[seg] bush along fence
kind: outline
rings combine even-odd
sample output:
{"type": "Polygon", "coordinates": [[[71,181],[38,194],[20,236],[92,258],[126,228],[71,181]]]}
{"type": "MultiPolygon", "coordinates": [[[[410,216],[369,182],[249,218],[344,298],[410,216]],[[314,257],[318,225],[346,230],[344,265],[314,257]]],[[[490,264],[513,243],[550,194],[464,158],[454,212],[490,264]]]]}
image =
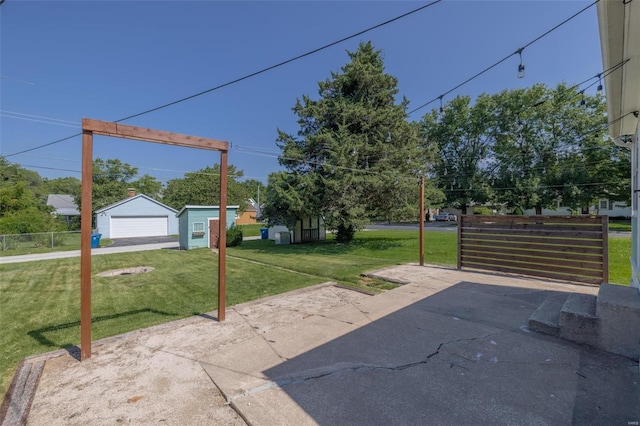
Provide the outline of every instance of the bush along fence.
{"type": "Polygon", "coordinates": [[[599,284],[608,282],[608,216],[575,216],[571,217],[555,216],[488,216],[464,215],[459,218],[458,247],[458,269],[467,267],[538,276],[563,280],[599,284]]]}
{"type": "Polygon", "coordinates": [[[80,237],[80,231],[64,231],[62,232],[28,233],[20,234],[0,234],[0,247],[2,252],[10,251],[19,249],[38,248],[46,247],[47,248],[54,248],[69,244],[77,244],[79,247],[80,237]]]}

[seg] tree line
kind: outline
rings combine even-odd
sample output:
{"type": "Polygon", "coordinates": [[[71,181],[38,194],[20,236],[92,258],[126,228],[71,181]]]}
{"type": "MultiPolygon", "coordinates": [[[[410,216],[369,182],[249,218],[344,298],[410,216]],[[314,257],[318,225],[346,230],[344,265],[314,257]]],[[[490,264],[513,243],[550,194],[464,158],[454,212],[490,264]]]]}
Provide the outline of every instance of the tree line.
{"type": "MultiPolygon", "coordinates": [[[[555,208],[560,204],[574,211],[584,211],[599,198],[630,202],[630,152],[609,142],[605,101],[601,95],[589,95],[579,88],[562,83],[553,88],[540,84],[524,89],[506,90],[496,94],[483,94],[474,100],[467,96],[458,96],[425,114],[417,121],[410,121],[408,112],[409,100],[399,96],[398,79],[385,72],[383,54],[369,43],[361,43],[356,51],[347,53],[350,61],[319,84],[317,96],[303,95],[291,109],[297,117],[298,131],[293,134],[278,129],[276,144],[282,151],[278,161],[284,170],[269,174],[267,188],[258,180],[241,181],[243,172],[230,165],[228,169],[228,202],[245,208],[248,199],[260,192],[264,201],[261,217],[270,224],[283,224],[293,227],[297,218],[320,215],[339,242],[350,242],[357,230],[374,220],[400,221],[418,219],[419,177],[425,176],[425,200],[428,207],[452,206],[466,214],[470,206],[500,206],[513,211],[533,208],[539,214],[545,208],[555,208]]],[[[137,168],[116,159],[98,159],[93,164],[93,210],[99,209],[125,198],[130,187],[178,210],[187,204],[214,205],[219,203],[219,165],[208,167],[162,183],[150,175],[139,176],[137,168]]],[[[0,158],[0,233],[33,232],[55,225],[44,202],[47,192],[73,195],[80,206],[80,181],[74,178],[47,179],[0,158]]]]}
{"type": "MultiPolygon", "coordinates": [[[[0,156],[0,234],[12,234],[76,230],[80,228],[80,217],[76,218],[70,223],[55,217],[54,209],[46,204],[48,194],[65,194],[73,197],[80,210],[81,206],[81,181],[73,177],[67,177],[51,179],[41,177],[37,172],[26,169],[0,156]]],[[[98,210],[127,198],[129,188],[134,189],[137,194],[144,194],[178,210],[187,204],[206,205],[219,205],[219,164],[186,174],[181,178],[171,179],[164,184],[154,177],[147,174],[139,175],[138,168],[117,159],[106,159],[97,158],[93,161],[92,196],[92,211],[98,210]]],[[[256,198],[258,191],[265,192],[265,186],[262,182],[252,179],[240,181],[244,173],[231,165],[228,168],[228,203],[239,205],[241,210],[246,209],[249,198],[256,198]]]]}
{"type": "Polygon", "coordinates": [[[361,43],[356,52],[347,52],[351,61],[318,85],[318,97],[302,96],[292,108],[300,128],[295,135],[278,130],[277,144],[282,152],[279,161],[285,170],[269,175],[264,217],[271,223],[293,225],[298,217],[323,216],[328,229],[334,230],[338,241],[350,242],[356,230],[372,220],[414,220],[418,218],[418,176],[425,176],[425,199],[428,206],[450,206],[466,212],[469,206],[490,204],[503,206],[511,210],[555,208],[559,203],[573,210],[584,210],[600,197],[630,202],[630,152],[609,142],[604,97],[587,95],[577,87],[560,84],[553,89],[541,84],[528,88],[481,95],[473,102],[469,96],[458,96],[414,122],[409,120],[407,98],[398,99],[398,80],[385,72],[382,53],[369,43],[361,43]]]}

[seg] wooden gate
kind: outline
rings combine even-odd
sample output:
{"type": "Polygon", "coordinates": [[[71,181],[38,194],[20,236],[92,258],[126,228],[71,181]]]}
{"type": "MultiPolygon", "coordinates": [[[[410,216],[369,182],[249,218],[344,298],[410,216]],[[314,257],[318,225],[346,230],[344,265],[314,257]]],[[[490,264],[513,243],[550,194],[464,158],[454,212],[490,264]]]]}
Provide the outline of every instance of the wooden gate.
{"type": "Polygon", "coordinates": [[[608,283],[608,216],[496,216],[464,215],[459,218],[458,227],[458,269],[469,267],[595,284],[608,283]]]}

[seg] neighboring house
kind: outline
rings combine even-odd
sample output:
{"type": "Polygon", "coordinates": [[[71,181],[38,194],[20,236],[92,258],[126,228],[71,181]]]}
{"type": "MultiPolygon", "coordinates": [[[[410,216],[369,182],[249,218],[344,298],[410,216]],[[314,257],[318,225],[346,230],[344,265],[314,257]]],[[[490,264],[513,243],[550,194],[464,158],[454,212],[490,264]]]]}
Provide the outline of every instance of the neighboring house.
{"type": "Polygon", "coordinates": [[[242,214],[237,215],[236,220],[236,224],[240,225],[249,224],[256,224],[258,220],[256,220],[258,213],[257,204],[253,200],[249,200],[246,210],[242,214]]]}
{"type": "MultiPolygon", "coordinates": [[[[600,215],[606,215],[610,217],[624,217],[628,218],[631,217],[631,207],[626,205],[624,202],[616,202],[606,199],[600,199],[596,205],[591,205],[588,212],[600,215]]],[[[541,214],[546,216],[567,215],[571,215],[571,211],[570,207],[562,206],[560,202],[555,210],[549,209],[543,209],[541,214]]],[[[535,209],[523,210],[524,215],[535,215],[535,209]]]]}
{"type": "Polygon", "coordinates": [[[74,217],[80,217],[80,212],[72,196],[64,194],[49,194],[47,200],[47,206],[50,206],[54,208],[56,217],[62,217],[68,224],[72,221],[74,217]]]}
{"type": "MultiPolygon", "coordinates": [[[[180,210],[176,215],[179,223],[179,248],[185,250],[197,248],[217,248],[218,244],[219,216],[220,206],[193,206],[187,205],[180,210]]],[[[227,229],[235,224],[236,213],[239,206],[227,206],[226,227],[227,229]]]]}
{"type": "Polygon", "coordinates": [[[146,195],[142,194],[131,196],[121,201],[95,211],[97,232],[102,234],[102,238],[121,238],[174,235],[178,233],[178,220],[176,216],[177,211],[146,195]]]}

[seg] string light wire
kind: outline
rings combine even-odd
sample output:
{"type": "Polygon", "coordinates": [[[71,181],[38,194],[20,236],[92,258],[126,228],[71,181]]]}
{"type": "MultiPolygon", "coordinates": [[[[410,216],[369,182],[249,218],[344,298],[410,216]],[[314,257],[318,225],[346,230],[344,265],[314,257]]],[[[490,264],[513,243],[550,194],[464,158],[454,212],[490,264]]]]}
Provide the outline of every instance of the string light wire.
{"type": "Polygon", "coordinates": [[[520,54],[525,49],[575,18],[598,3],[601,0],[595,0],[595,1],[564,20],[552,28],[529,42],[514,52],[506,56],[467,79],[438,96],[408,112],[408,116],[416,112],[467,84],[499,65],[511,58],[511,57],[520,54]]]}

